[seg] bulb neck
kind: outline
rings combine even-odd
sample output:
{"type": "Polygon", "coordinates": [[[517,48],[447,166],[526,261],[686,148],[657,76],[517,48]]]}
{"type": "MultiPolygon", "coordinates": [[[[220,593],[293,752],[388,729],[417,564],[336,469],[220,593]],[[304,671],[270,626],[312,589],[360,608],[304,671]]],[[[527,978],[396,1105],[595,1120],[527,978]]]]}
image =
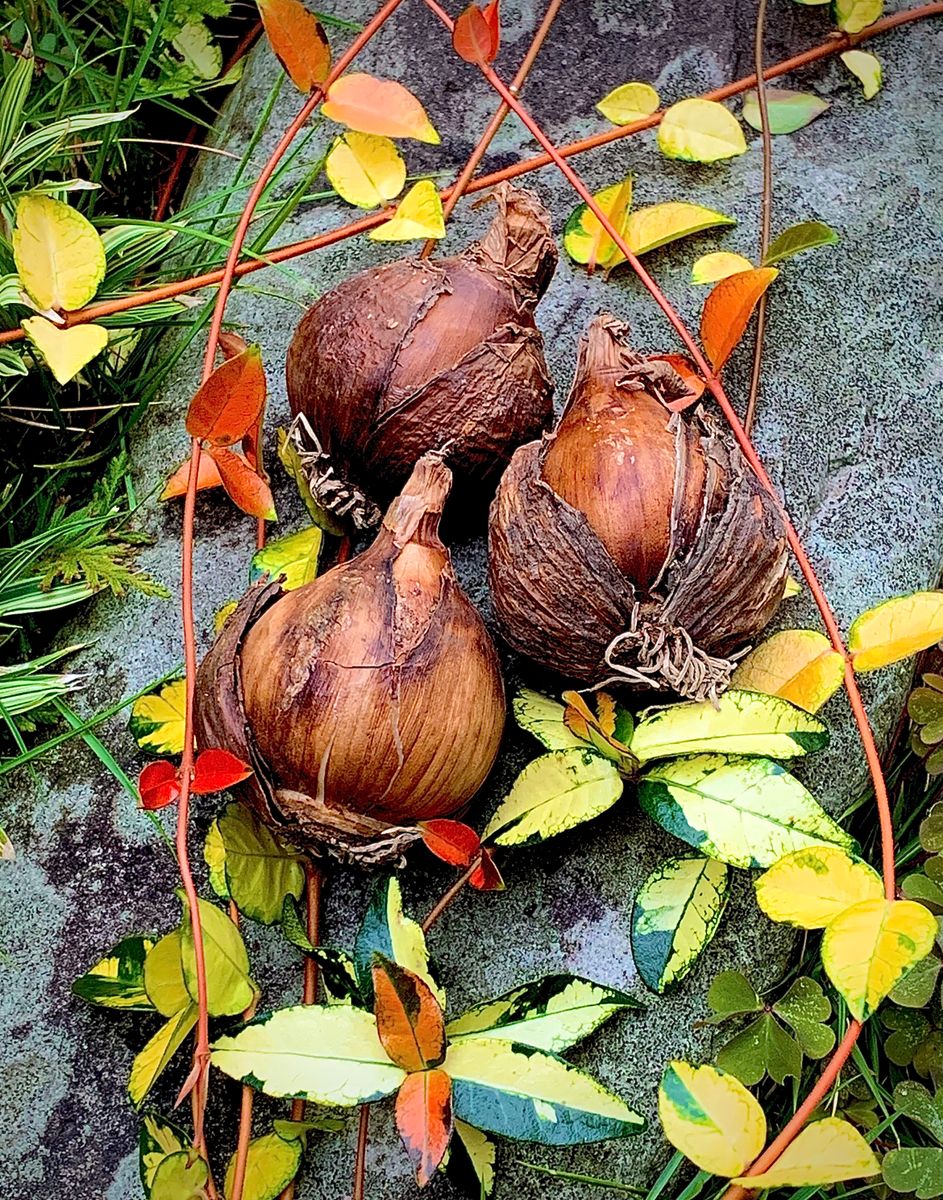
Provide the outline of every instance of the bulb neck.
{"type": "Polygon", "coordinates": [[[409,543],[416,543],[438,547],[442,546],[438,531],[443,509],[452,486],[452,473],[437,453],[429,453],[419,459],[401,492],[392,502],[383,519],[382,528],[391,537],[395,547],[402,547],[409,543]]]}
{"type": "Polygon", "coordinates": [[[496,187],[489,197],[495,202],[498,210],[487,232],[463,252],[465,256],[490,269],[507,275],[521,301],[533,306],[545,292],[553,275],[558,255],[547,210],[532,193],[503,184],[496,187]]]}

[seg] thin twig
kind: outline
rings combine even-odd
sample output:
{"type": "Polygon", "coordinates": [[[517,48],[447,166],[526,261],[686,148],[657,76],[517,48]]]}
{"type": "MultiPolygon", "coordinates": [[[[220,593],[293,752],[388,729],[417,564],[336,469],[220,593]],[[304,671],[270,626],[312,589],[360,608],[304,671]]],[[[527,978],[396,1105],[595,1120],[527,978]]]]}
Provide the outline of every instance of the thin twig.
{"type": "MultiPolygon", "coordinates": [[[[766,0],[758,0],[757,9],[754,48],[754,64],[757,83],[756,90],[761,128],[762,158],[762,180],[759,265],[763,265],[770,244],[772,205],[772,144],[766,88],[763,73],[766,12],[766,0]]],[[[749,434],[752,430],[759,393],[767,310],[768,293],[764,292],[759,301],[756,320],[751,377],[744,423],[745,430],[749,434]]]]}
{"type": "Polygon", "coordinates": [[[423,933],[427,933],[462,891],[481,863],[477,858],[467,869],[446,891],[435,904],[421,925],[423,933]]]}
{"type": "Polygon", "coordinates": [[[367,1103],[360,1107],[355,1167],[352,1196],[352,1200],[364,1200],[366,1168],[366,1155],[369,1132],[369,1123],[370,1107],[367,1103]]]}

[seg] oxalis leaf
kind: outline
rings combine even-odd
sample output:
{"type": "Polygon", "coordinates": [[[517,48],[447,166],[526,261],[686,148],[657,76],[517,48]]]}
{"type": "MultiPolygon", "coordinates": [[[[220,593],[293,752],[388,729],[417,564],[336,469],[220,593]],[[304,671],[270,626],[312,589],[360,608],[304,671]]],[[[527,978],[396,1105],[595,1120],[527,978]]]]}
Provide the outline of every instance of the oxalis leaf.
{"type": "Polygon", "coordinates": [[[729,885],[729,871],[726,865],[700,856],[669,859],[649,875],[636,896],[632,914],[631,944],[636,966],[643,980],[655,992],[662,993],[687,975],[715,933],[726,905],[729,885]]]}
{"type": "Polygon", "coordinates": [[[763,1013],[745,1029],[736,1035],[720,1049],[716,1056],[716,1066],[737,1078],[746,1086],[753,1086],[761,1082],[767,1074],[781,1086],[788,1077],[800,1079],[802,1064],[802,1052],[797,1042],[770,1013],[763,1013]]]}
{"type": "Polygon", "coordinates": [[[638,784],[639,805],[662,827],[707,856],[743,868],[770,866],[785,854],[808,845],[832,843],[850,849],[855,843],[827,814],[797,779],[771,760],[702,754],[666,762],[650,769],[638,784]]]}
{"type": "Polygon", "coordinates": [[[917,1200],[930,1200],[943,1195],[943,1149],[935,1147],[912,1147],[888,1151],[884,1158],[881,1167],[883,1180],[896,1194],[915,1194],[917,1200]]]}
{"type": "Polygon", "coordinates": [[[943,1145],[943,1096],[938,1095],[934,1096],[924,1085],[908,1079],[894,1088],[893,1098],[895,1109],[928,1131],[939,1144],[943,1145]]]}

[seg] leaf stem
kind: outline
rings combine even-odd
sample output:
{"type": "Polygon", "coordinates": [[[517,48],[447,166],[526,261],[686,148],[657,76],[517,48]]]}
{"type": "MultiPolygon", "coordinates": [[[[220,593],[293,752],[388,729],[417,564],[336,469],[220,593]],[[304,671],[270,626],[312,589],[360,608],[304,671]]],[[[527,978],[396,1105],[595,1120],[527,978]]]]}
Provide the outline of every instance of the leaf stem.
{"type": "MultiPolygon", "coordinates": [[[[248,1084],[242,1084],[238,1136],[231,1191],[225,1200],[242,1200],[245,1182],[249,1147],[251,1136],[255,1089],[248,1084]]],[[[238,930],[240,924],[240,913],[235,903],[230,900],[229,909],[230,918],[238,930]]],[[[252,1019],[256,1009],[255,997],[242,1015],[245,1022],[252,1019]]]]}
{"type": "Polygon", "coordinates": [[[443,894],[430,911],[421,926],[423,933],[427,933],[449,907],[462,891],[480,865],[480,859],[476,859],[466,870],[443,894]]]}
{"type": "MultiPolygon", "coordinates": [[[[757,0],[757,8],[754,47],[755,74],[757,81],[756,90],[761,128],[762,156],[762,180],[759,265],[762,265],[770,245],[772,206],[772,141],[764,74],[764,47],[767,0],[757,0]]],[[[756,323],[750,384],[744,422],[744,427],[748,435],[752,429],[759,393],[766,322],[768,293],[764,291],[759,300],[756,323]]]]}
{"type": "Polygon", "coordinates": [[[351,1200],[364,1200],[366,1168],[366,1154],[368,1141],[370,1108],[369,1104],[364,1104],[360,1108],[353,1188],[351,1200]]]}

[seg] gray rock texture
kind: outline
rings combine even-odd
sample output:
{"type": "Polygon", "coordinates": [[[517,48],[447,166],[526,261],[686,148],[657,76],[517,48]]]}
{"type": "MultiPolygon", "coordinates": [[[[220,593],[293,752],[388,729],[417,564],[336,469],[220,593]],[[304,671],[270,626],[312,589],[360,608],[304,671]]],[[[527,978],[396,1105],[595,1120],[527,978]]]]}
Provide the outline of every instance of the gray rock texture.
{"type": "MultiPolygon", "coordinates": [[[[841,232],[841,243],[788,262],[771,300],[764,386],[756,437],[844,624],[880,598],[935,582],[943,548],[942,280],[935,240],[943,203],[938,137],[943,111],[939,26],[926,22],[883,37],[872,46],[884,63],[886,88],[869,103],[838,59],[818,63],[785,81],[824,96],[832,107],[810,127],[775,141],[775,232],[804,218],[824,220],[841,232]]],[[[131,1200],[141,1195],[134,1158],[137,1122],[123,1094],[131,1057],[153,1030],[148,1020],[91,1010],[70,996],[70,982],[127,931],[168,930],[177,919],[174,861],[132,801],[79,740],[5,784],[0,810],[19,851],[15,864],[0,864],[0,1126],[5,1130],[4,1173],[8,1194],[131,1200]]],[[[645,1186],[666,1154],[655,1119],[656,1082],[667,1057],[708,1055],[712,1033],[697,1028],[709,980],[723,967],[745,968],[757,984],[769,986],[786,963],[790,943],[757,918],[747,874],[740,873],[719,936],[691,978],[670,998],[647,995],[634,970],[628,942],[632,897],[641,880],[675,845],[636,811],[630,795],[603,819],[543,847],[506,856],[507,893],[465,896],[430,937],[454,1008],[549,971],[568,970],[628,988],[646,1001],[645,1013],[619,1021],[581,1048],[575,1058],[653,1120],[652,1132],[634,1141],[556,1153],[503,1145],[498,1196],[526,1199],[544,1194],[548,1181],[514,1164],[519,1157],[645,1186]]],[[[554,139],[569,140],[606,127],[593,104],[621,81],[650,80],[668,103],[749,73],[754,5],[736,2],[568,0],[523,96],[554,139]]],[[[647,265],[694,325],[705,293],[689,284],[691,262],[711,248],[756,253],[760,180],[760,137],[748,130],[749,152],[726,164],[703,167],[665,160],[647,133],[575,160],[595,189],[633,173],[637,205],[682,198],[730,212],[739,224],[651,254],[647,265]]],[[[441,148],[406,146],[410,169],[456,174],[496,104],[475,70],[453,59],[441,28],[418,0],[409,0],[359,60],[365,69],[404,81],[423,99],[444,140],[441,148]]],[[[86,608],[67,635],[92,643],[79,662],[90,678],[81,706],[89,713],[170,669],[183,655],[175,605],[132,597],[118,603],[104,597],[86,608]]],[[[360,238],[254,276],[233,295],[228,316],[241,333],[262,343],[271,389],[270,432],[286,415],[281,363],[303,306],[347,274],[400,253],[360,238]]],[[[644,350],[677,349],[657,308],[624,268],[608,282],[563,260],[538,314],[560,398],[567,390],[578,337],[590,316],[604,306],[627,320],[644,350]]],[[[196,552],[197,626],[206,645],[215,607],[244,589],[252,528],[213,495],[200,502],[196,552]]],[[[151,496],[186,450],[182,418],[198,372],[198,349],[189,350],[134,438],[137,491],[151,496]]],[[[865,786],[864,764],[840,696],[827,707],[834,745],[807,770],[811,785],[831,811],[840,812],[865,786]]],[[[266,47],[254,51],[213,135],[216,145],[241,153],[280,69],[266,47]]],[[[272,931],[250,927],[247,937],[267,1006],[292,1002],[300,987],[300,962],[272,931]]],[[[349,1195],[354,1131],[315,1140],[299,1196],[337,1200],[349,1195]]],[[[772,63],[826,38],[828,10],[777,0],[769,15],[768,58],[772,63]]],[[[368,1196],[388,1200],[414,1194],[386,1105],[374,1117],[368,1196]]],[[[180,508],[147,502],[143,519],[157,541],[141,563],[175,591],[178,579],[180,508]]],[[[348,945],[365,897],[365,878],[335,869],[327,886],[326,941],[348,945]]],[[[500,72],[511,76],[543,11],[535,0],[504,0],[500,72]]],[[[883,738],[900,710],[908,673],[900,669],[865,681],[870,712],[883,738]]],[[[482,819],[537,747],[509,729],[505,753],[474,814],[482,819]]],[[[233,1147],[237,1088],[216,1075],[211,1092],[211,1142],[219,1155],[233,1147]]],[[[299,239],[352,218],[342,203],[304,204],[278,241],[299,239]]],[[[450,877],[417,857],[404,877],[408,903],[422,914],[450,877]]],[[[552,209],[558,233],[576,199],[550,167],[527,179],[552,209]]],[[[487,613],[482,546],[479,540],[454,549],[463,582],[487,613]]],[[[534,153],[526,133],[510,118],[485,161],[489,169],[534,153]]],[[[457,248],[482,229],[489,214],[462,203],[444,245],[457,248]]],[[[261,163],[299,103],[286,86],[255,156],[261,163]]],[[[227,181],[231,159],[204,156],[190,195],[205,195],[227,181]]],[[[121,720],[99,732],[132,777],[141,764],[121,720]]],[[[299,527],[302,512],[279,470],[275,471],[283,530],[299,527]]],[[[167,1112],[184,1073],[183,1054],[153,1095],[167,1112]]],[[[785,624],[814,624],[812,603],[803,595],[783,609],[785,624]]],[[[741,350],[727,372],[732,396],[744,396],[748,354],[741,350]]],[[[216,802],[198,803],[193,832],[194,859],[216,802]]],[[[342,0],[337,12],[361,21],[373,11],[367,0],[342,0]]],[[[302,153],[311,166],[332,132],[325,122],[302,153]]],[[[582,1185],[554,1182],[558,1197],[584,1196],[582,1185]]],[[[508,684],[536,677],[509,661],[508,684]]],[[[450,1197],[449,1185],[436,1181],[429,1195],[450,1197]]],[[[276,1106],[259,1104],[259,1129],[276,1106]]]]}

